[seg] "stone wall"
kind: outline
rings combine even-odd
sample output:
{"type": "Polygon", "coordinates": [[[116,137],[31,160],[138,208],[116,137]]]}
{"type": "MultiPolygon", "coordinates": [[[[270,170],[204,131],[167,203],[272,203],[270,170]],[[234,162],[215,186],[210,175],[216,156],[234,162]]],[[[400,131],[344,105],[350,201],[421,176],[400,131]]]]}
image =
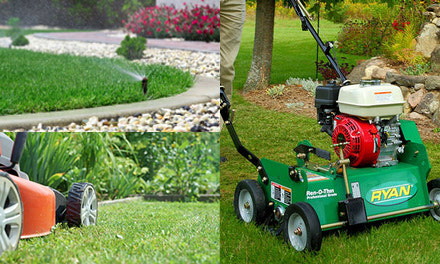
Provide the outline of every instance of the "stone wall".
{"type": "Polygon", "coordinates": [[[361,79],[377,79],[387,83],[391,83],[400,87],[405,100],[404,109],[404,114],[414,119],[420,119],[431,118],[434,123],[440,127],[440,76],[434,75],[425,75],[421,76],[405,75],[394,69],[388,63],[386,59],[376,57],[363,62],[359,65],[348,75],[348,79],[352,81],[352,83],[359,83],[361,79]]]}

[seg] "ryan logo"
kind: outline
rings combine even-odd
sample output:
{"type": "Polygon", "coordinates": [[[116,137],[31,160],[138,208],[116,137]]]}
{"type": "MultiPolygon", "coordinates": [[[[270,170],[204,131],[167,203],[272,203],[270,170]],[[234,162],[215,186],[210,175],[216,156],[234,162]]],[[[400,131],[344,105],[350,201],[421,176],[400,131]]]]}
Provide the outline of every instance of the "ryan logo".
{"type": "Polygon", "coordinates": [[[371,189],[367,194],[367,201],[371,204],[381,206],[389,206],[398,204],[407,201],[413,197],[417,193],[417,189],[415,185],[411,184],[398,184],[390,186],[382,187],[384,185],[377,186],[378,188],[371,189]]]}

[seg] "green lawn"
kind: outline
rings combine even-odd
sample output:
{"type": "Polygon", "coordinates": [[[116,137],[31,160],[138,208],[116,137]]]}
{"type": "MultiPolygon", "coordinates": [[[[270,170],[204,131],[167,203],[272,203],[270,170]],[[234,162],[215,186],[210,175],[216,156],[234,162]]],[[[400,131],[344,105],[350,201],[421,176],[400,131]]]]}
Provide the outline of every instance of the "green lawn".
{"type": "Polygon", "coordinates": [[[172,203],[135,201],[133,202],[101,206],[98,213],[98,225],[85,228],[75,228],[59,227],[49,236],[24,240],[20,241],[18,251],[4,253],[0,259],[1,263],[158,263],[219,263],[219,208],[218,203],[209,204],[203,203],[172,203]]]}
{"type": "MultiPolygon", "coordinates": [[[[300,20],[275,19],[275,23],[272,66],[272,74],[271,83],[276,84],[283,83],[290,77],[311,78],[315,79],[316,43],[309,31],[302,31],[300,20]]],[[[247,72],[249,71],[252,59],[255,25],[254,20],[247,19],[243,30],[241,47],[235,63],[236,73],[236,77],[234,83],[234,88],[241,89],[246,80],[247,72]]],[[[335,41],[342,25],[333,23],[325,20],[321,20],[321,37],[324,42],[329,41],[335,41]]],[[[356,60],[367,59],[363,56],[348,55],[337,52],[339,62],[347,62],[356,66],[356,60]],[[341,60],[344,56],[348,60],[341,60]]],[[[319,54],[319,58],[327,62],[325,57],[320,49],[319,54]]]]}
{"type": "MultiPolygon", "coordinates": [[[[220,165],[221,177],[221,192],[220,209],[221,247],[220,252],[222,263],[399,263],[440,263],[438,251],[440,246],[440,224],[431,217],[424,214],[382,222],[372,225],[367,225],[367,229],[352,235],[345,229],[323,233],[322,249],[317,254],[296,252],[285,244],[282,237],[272,235],[262,227],[240,222],[236,218],[233,206],[234,189],[240,180],[247,179],[258,179],[255,167],[240,155],[235,149],[226,129],[221,131],[221,155],[229,159],[220,165]]],[[[310,140],[314,146],[333,152],[330,148],[331,140],[329,136],[321,132],[316,120],[298,115],[267,110],[245,101],[239,93],[234,93],[232,104],[236,112],[234,125],[242,143],[258,156],[293,165],[296,163],[293,151],[298,142],[304,139],[310,140]]],[[[314,77],[314,54],[316,47],[314,41],[308,32],[300,32],[299,20],[277,20],[275,28],[274,58],[272,69],[272,83],[284,83],[289,76],[302,77],[314,77]]],[[[254,22],[246,21],[240,53],[236,63],[237,69],[235,88],[241,89],[251,62],[254,22]]],[[[430,158],[432,169],[429,179],[440,177],[440,145],[433,142],[425,142],[430,158]]],[[[324,21],[322,31],[328,36],[335,36],[340,26],[324,21]]],[[[363,57],[349,56],[353,62],[363,57]]]]}
{"type": "Polygon", "coordinates": [[[4,99],[0,103],[0,115],[35,112],[41,112],[92,107],[115,104],[135,102],[169,96],[183,92],[193,84],[193,78],[189,72],[185,72],[168,66],[158,65],[146,65],[138,66],[120,59],[102,59],[91,57],[81,57],[64,54],[58,55],[20,50],[15,50],[0,48],[0,91],[4,99]],[[139,72],[149,77],[147,96],[143,95],[140,81],[124,73],[121,69],[139,72]]]}

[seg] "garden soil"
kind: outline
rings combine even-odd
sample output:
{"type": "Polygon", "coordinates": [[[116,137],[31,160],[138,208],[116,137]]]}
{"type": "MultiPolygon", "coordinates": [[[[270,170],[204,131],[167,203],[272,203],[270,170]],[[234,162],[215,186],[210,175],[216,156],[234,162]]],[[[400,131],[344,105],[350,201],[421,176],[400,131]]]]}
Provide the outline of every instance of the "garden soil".
{"type": "MultiPolygon", "coordinates": [[[[276,111],[296,114],[316,119],[316,110],[314,106],[314,95],[298,86],[294,85],[286,85],[283,95],[275,97],[268,96],[265,89],[256,90],[241,94],[248,101],[263,108],[276,111]],[[294,106],[289,104],[295,104],[294,106]]],[[[429,118],[419,119],[404,118],[406,119],[415,121],[423,141],[431,141],[436,143],[440,143],[440,132],[434,132],[435,126],[429,118]]]]}

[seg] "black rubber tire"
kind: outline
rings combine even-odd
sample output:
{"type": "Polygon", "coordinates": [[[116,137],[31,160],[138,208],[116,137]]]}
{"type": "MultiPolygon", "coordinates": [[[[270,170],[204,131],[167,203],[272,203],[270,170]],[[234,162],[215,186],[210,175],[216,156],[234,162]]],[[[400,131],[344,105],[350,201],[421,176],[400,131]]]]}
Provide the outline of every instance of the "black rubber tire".
{"type": "Polygon", "coordinates": [[[311,205],[305,202],[298,202],[288,206],[285,212],[284,217],[284,226],[283,231],[284,235],[284,239],[290,247],[293,247],[289,237],[289,220],[292,214],[296,213],[302,218],[304,222],[306,227],[307,235],[306,245],[303,251],[319,251],[321,247],[322,239],[322,231],[319,219],[315,211],[311,205]]]}
{"type": "Polygon", "coordinates": [[[256,180],[245,179],[239,182],[236,188],[234,198],[234,205],[235,211],[237,218],[241,220],[247,222],[243,218],[240,212],[239,203],[239,197],[242,190],[247,190],[251,197],[254,208],[252,218],[250,222],[253,222],[257,224],[262,224],[265,219],[267,207],[267,202],[263,190],[256,180]]]}
{"type": "MultiPolygon", "coordinates": [[[[428,191],[431,200],[431,191],[434,189],[440,189],[440,178],[439,178],[431,180],[427,183],[428,191]]],[[[431,209],[430,211],[431,215],[436,221],[440,221],[440,208],[436,208],[438,209],[431,209]]],[[[432,202],[434,202],[433,200],[432,202]]]]}
{"type": "MultiPolygon", "coordinates": [[[[0,172],[0,177],[4,177],[11,182],[18,194],[18,197],[20,201],[22,211],[21,209],[21,213],[22,214],[21,221],[21,228],[19,232],[19,238],[16,245],[12,250],[14,250],[14,251],[18,248],[20,240],[21,235],[23,231],[23,211],[24,209],[22,200],[20,192],[18,187],[15,183],[11,178],[8,173],[4,172],[0,172]]],[[[3,206],[5,205],[0,205],[3,206]]]]}
{"type": "Polygon", "coordinates": [[[84,192],[87,187],[90,186],[94,189],[92,184],[88,183],[84,183],[80,182],[82,183],[74,183],[70,189],[69,192],[67,200],[66,213],[66,220],[68,224],[70,227],[74,226],[79,227],[82,225],[81,218],[81,206],[84,192]]]}

